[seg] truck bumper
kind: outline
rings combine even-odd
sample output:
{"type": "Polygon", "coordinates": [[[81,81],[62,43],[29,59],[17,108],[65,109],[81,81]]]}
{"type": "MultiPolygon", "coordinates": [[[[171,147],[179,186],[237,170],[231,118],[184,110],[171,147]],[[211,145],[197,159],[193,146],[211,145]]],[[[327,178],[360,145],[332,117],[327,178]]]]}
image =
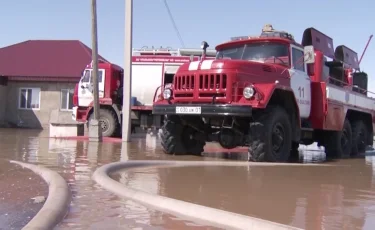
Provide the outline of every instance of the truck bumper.
{"type": "Polygon", "coordinates": [[[156,115],[196,115],[200,116],[204,115],[211,116],[233,116],[250,117],[252,114],[252,107],[248,106],[221,104],[193,104],[195,105],[187,104],[172,104],[168,105],[164,104],[162,105],[154,105],[152,113],[156,115]]]}

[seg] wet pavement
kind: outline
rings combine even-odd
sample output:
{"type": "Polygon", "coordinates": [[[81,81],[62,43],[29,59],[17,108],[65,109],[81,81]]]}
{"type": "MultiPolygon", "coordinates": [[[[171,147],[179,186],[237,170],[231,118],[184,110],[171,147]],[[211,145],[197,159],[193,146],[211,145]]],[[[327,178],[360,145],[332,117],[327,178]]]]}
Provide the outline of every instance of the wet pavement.
{"type": "MultiPolygon", "coordinates": [[[[279,167],[224,167],[220,166],[148,169],[137,169],[116,174],[112,177],[129,186],[148,192],[212,207],[226,210],[308,229],[372,229],[375,224],[375,195],[373,174],[375,158],[370,156],[365,158],[345,160],[329,163],[337,165],[333,167],[279,167]]],[[[32,218],[40,208],[42,204],[33,204],[31,198],[40,195],[48,195],[47,186],[40,178],[31,172],[6,162],[11,159],[42,165],[58,172],[68,181],[73,194],[73,199],[68,216],[56,229],[214,229],[189,222],[164,213],[153,210],[130,200],[123,199],[103,189],[91,180],[91,176],[97,167],[111,162],[127,160],[215,160],[226,160],[213,153],[216,158],[192,156],[168,156],[161,153],[159,142],[156,137],[136,138],[125,147],[121,149],[121,143],[90,143],[82,141],[49,139],[46,132],[39,133],[32,130],[0,129],[0,187],[0,229],[11,229],[12,225],[16,230],[25,224],[28,217],[32,218]]],[[[318,151],[305,151],[304,162],[324,160],[324,154],[318,151]]],[[[228,158],[227,154],[218,154],[223,157],[228,158]]],[[[233,153],[231,158],[239,158],[233,153]]]]}

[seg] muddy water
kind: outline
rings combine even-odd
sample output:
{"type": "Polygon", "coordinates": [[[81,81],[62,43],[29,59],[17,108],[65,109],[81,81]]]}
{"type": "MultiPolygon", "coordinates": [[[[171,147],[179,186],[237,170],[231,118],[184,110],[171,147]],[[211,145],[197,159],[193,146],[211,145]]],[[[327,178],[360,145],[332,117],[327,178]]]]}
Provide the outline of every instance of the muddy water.
{"type": "MultiPolygon", "coordinates": [[[[166,155],[161,155],[155,148],[155,141],[136,138],[128,147],[121,151],[121,144],[111,143],[105,143],[101,144],[75,141],[59,140],[46,138],[47,133],[28,130],[0,129],[0,222],[0,229],[19,229],[27,223],[41,208],[41,204],[33,204],[30,199],[39,195],[48,195],[47,187],[39,177],[35,176],[32,172],[18,168],[6,161],[12,159],[45,166],[58,172],[66,179],[70,186],[73,194],[73,199],[68,216],[64,220],[56,229],[131,229],[135,228],[150,229],[215,229],[205,226],[201,226],[187,221],[181,220],[173,216],[149,209],[130,200],[122,199],[103,189],[91,180],[91,175],[98,166],[112,162],[129,159],[168,159],[166,155]]],[[[196,160],[200,158],[196,157],[191,159],[196,160]]]]}
{"type": "Polygon", "coordinates": [[[261,218],[306,229],[374,229],[375,219],[375,182],[373,175],[372,156],[365,159],[355,159],[337,162],[335,167],[283,167],[279,166],[273,167],[190,167],[180,168],[138,169],[127,172],[121,172],[112,177],[128,186],[148,192],[224,210],[230,211],[261,218]]]}
{"type": "MultiPolygon", "coordinates": [[[[375,195],[372,162],[375,162],[374,157],[334,162],[338,166],[329,168],[285,167],[198,167],[137,170],[129,172],[123,172],[113,176],[123,183],[145,191],[191,202],[262,218],[307,229],[372,229],[375,224],[375,195]],[[349,167],[339,167],[342,165],[349,165],[349,167]]],[[[40,179],[30,172],[9,164],[5,160],[13,159],[43,165],[60,173],[68,182],[73,193],[73,200],[69,214],[57,229],[126,229],[131,228],[154,229],[214,229],[204,226],[200,226],[145,207],[132,201],[120,198],[104,190],[89,178],[98,166],[117,161],[142,159],[175,160],[226,160],[220,158],[185,156],[168,156],[161,153],[158,140],[153,137],[136,138],[123,149],[119,143],[106,143],[100,144],[77,141],[59,140],[46,138],[47,134],[28,130],[0,129],[0,189],[0,229],[11,229],[11,225],[17,229],[36,213],[41,207],[30,202],[30,198],[40,195],[47,195],[47,189],[40,179]],[[19,184],[13,189],[8,185],[15,181],[19,184]],[[20,204],[10,209],[9,204],[16,204],[20,204]]],[[[305,151],[304,162],[323,161],[325,155],[317,151],[305,151]]],[[[228,154],[219,155],[228,158],[228,154]]]]}

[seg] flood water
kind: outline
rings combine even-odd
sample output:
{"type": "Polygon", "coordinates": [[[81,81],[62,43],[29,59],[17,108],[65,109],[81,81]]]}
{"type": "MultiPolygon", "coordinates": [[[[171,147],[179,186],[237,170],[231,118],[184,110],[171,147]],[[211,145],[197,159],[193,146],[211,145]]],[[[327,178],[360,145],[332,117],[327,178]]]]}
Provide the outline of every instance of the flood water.
{"type": "Polygon", "coordinates": [[[0,179],[0,229],[19,229],[23,226],[38,212],[42,205],[33,203],[31,198],[41,195],[48,195],[47,185],[37,176],[30,171],[6,162],[12,159],[40,165],[56,171],[66,179],[72,191],[73,198],[69,213],[56,229],[169,229],[215,229],[208,226],[201,226],[187,221],[181,220],[174,216],[153,210],[129,200],[123,199],[105,190],[91,180],[91,176],[97,167],[108,163],[128,159],[167,159],[169,157],[158,153],[154,149],[154,143],[146,144],[145,139],[135,139],[125,151],[121,151],[121,143],[90,143],[81,141],[61,140],[47,138],[48,133],[29,130],[0,129],[0,179]],[[13,189],[15,183],[17,189],[13,189]]]}
{"type": "MultiPolygon", "coordinates": [[[[303,165],[295,167],[276,166],[268,167],[231,167],[223,166],[140,169],[117,173],[112,177],[124,184],[144,191],[190,202],[261,218],[306,229],[372,229],[375,224],[375,195],[373,174],[375,158],[371,156],[363,158],[330,162],[334,167],[304,167],[303,165]]],[[[111,162],[142,159],[153,160],[227,160],[220,158],[189,156],[168,156],[161,153],[158,139],[154,137],[136,138],[122,150],[121,143],[91,143],[80,141],[48,139],[45,132],[40,133],[30,130],[0,129],[0,187],[0,229],[17,229],[36,213],[42,205],[30,202],[30,198],[41,195],[48,195],[47,187],[42,180],[29,171],[8,163],[6,160],[14,159],[44,166],[57,171],[68,181],[74,195],[69,214],[57,229],[214,229],[207,226],[200,226],[148,208],[133,201],[120,198],[105,190],[91,180],[91,176],[97,167],[111,162]]],[[[318,151],[305,153],[304,162],[324,160],[324,154],[318,151]]]]}
{"type": "Polygon", "coordinates": [[[112,177],[128,186],[148,192],[224,210],[261,218],[306,229],[373,229],[375,218],[375,193],[372,175],[372,166],[364,164],[365,159],[356,159],[351,161],[349,167],[287,167],[283,166],[267,167],[226,167],[220,166],[147,169],[120,172],[112,177]]]}

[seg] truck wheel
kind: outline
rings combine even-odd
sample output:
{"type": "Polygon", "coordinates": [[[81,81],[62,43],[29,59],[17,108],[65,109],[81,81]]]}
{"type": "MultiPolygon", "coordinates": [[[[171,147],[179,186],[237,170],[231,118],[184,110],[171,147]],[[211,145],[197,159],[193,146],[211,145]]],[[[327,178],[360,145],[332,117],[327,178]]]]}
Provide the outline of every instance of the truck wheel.
{"type": "MultiPolygon", "coordinates": [[[[116,114],[112,111],[107,109],[100,109],[100,112],[99,123],[102,130],[102,136],[105,137],[110,137],[114,136],[118,133],[119,127],[119,123],[117,120],[116,114]]],[[[94,118],[94,114],[92,113],[90,114],[88,125],[89,125],[90,120],[94,118]]]]}
{"type": "Polygon", "coordinates": [[[258,118],[255,119],[255,121],[250,123],[249,142],[249,148],[248,152],[250,161],[263,162],[261,161],[274,162],[285,162],[289,160],[290,153],[292,146],[292,130],[290,121],[288,116],[286,112],[283,108],[279,107],[271,107],[266,109],[263,114],[260,114],[258,118]]]}
{"type": "Polygon", "coordinates": [[[165,153],[168,154],[181,155],[185,154],[200,155],[204,150],[205,142],[197,140],[192,138],[195,132],[195,131],[192,127],[182,125],[177,117],[167,117],[164,121],[162,128],[162,132],[160,136],[161,138],[161,144],[165,153]]]}
{"type": "Polygon", "coordinates": [[[360,120],[353,122],[352,127],[352,156],[356,156],[360,154],[365,153],[367,144],[366,145],[366,141],[368,137],[368,133],[364,123],[360,120]]]}
{"type": "Polygon", "coordinates": [[[325,143],[325,150],[327,157],[334,158],[348,158],[350,155],[352,148],[352,131],[350,123],[346,118],[345,120],[343,130],[339,131],[329,132],[326,133],[325,138],[326,138],[325,143]]]}

